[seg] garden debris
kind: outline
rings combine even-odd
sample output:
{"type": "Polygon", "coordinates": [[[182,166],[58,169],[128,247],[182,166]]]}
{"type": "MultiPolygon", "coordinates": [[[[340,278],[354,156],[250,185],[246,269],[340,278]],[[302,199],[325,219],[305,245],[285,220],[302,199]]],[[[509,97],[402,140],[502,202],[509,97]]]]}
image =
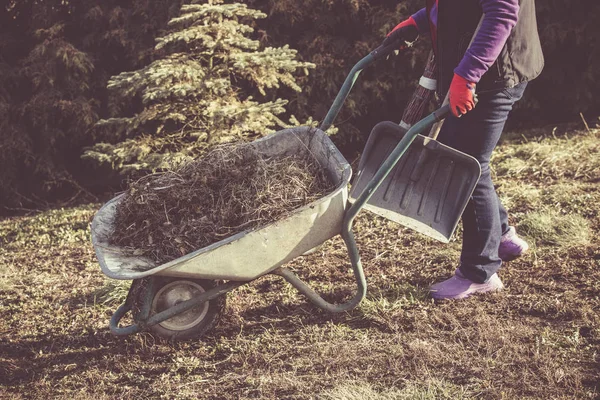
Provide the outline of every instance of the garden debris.
{"type": "Polygon", "coordinates": [[[320,198],[334,190],[334,183],[330,181],[316,159],[307,150],[304,154],[282,155],[268,157],[261,155],[251,144],[220,145],[200,159],[190,162],[175,170],[146,176],[132,184],[117,207],[113,230],[110,240],[112,244],[131,251],[134,255],[148,257],[158,263],[164,263],[244,231],[256,229],[285,217],[294,210],[320,198]]]}

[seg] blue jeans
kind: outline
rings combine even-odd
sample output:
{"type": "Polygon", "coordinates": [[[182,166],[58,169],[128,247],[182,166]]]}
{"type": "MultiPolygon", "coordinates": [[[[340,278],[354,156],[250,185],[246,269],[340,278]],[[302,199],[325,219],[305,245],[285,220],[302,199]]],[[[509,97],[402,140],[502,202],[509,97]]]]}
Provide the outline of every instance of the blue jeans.
{"type": "Polygon", "coordinates": [[[508,116],[515,102],[521,98],[528,83],[524,82],[512,88],[478,94],[478,103],[474,109],[460,118],[450,117],[446,120],[438,137],[440,142],[475,157],[481,165],[481,176],[462,216],[463,232],[463,239],[460,263],[460,271],[473,282],[482,283],[488,280],[500,267],[502,262],[497,253],[501,236],[509,230],[507,212],[500,202],[492,182],[489,162],[493,151],[497,144],[504,128],[508,116]]]}

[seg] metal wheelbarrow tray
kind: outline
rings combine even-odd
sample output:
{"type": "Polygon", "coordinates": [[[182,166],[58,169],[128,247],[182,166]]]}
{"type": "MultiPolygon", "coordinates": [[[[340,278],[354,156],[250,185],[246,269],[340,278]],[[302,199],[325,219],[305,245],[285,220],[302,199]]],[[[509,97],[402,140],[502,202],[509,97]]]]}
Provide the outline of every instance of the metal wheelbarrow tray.
{"type": "Polygon", "coordinates": [[[125,194],[112,199],[99,210],[92,222],[92,241],[103,273],[111,278],[132,280],[154,275],[188,278],[249,281],[267,273],[340,233],[342,221],[348,194],[348,185],[351,175],[351,167],[325,133],[315,128],[299,127],[280,131],[251,143],[260,153],[269,156],[293,154],[310,150],[333,183],[337,183],[335,190],[322,198],[296,210],[289,216],[256,230],[242,232],[164,264],[156,266],[152,260],[133,256],[121,249],[108,244],[108,236],[111,231],[117,205],[125,194]]]}

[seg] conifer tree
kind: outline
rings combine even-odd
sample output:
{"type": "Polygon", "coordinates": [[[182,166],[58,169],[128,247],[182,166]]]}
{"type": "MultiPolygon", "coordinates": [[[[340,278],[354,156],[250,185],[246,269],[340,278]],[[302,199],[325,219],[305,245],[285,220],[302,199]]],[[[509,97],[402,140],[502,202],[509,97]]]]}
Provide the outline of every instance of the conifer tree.
{"type": "Polygon", "coordinates": [[[182,5],[180,16],[169,21],[170,31],[157,39],[156,52],[161,57],[140,70],[122,73],[110,79],[108,86],[112,93],[113,117],[99,121],[97,126],[99,134],[109,143],[100,143],[85,152],[84,157],[100,163],[109,163],[114,170],[124,173],[160,170],[199,155],[213,144],[241,140],[250,140],[269,133],[278,125],[284,125],[277,116],[285,112],[286,100],[273,98],[273,92],[283,85],[300,92],[294,75],[300,70],[307,74],[312,64],[296,60],[296,51],[287,46],[262,48],[259,41],[250,37],[254,30],[250,24],[257,19],[267,16],[240,3],[225,4],[223,0],[210,0],[199,4],[182,5]]]}
{"type": "Polygon", "coordinates": [[[121,0],[82,0],[76,1],[54,0],[19,0],[0,5],[0,214],[26,209],[48,207],[53,203],[66,204],[89,194],[88,190],[106,183],[88,177],[91,172],[80,159],[83,148],[94,143],[89,131],[106,109],[106,83],[110,76],[121,71],[134,69],[146,64],[154,44],[157,32],[164,29],[169,19],[178,14],[181,0],[136,0],[125,2],[121,0]]]}

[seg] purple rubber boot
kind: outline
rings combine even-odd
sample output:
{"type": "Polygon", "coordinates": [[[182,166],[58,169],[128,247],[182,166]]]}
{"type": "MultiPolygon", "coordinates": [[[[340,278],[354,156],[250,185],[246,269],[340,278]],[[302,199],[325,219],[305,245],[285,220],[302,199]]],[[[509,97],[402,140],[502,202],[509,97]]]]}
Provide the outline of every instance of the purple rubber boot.
{"type": "Polygon", "coordinates": [[[430,289],[431,296],[435,299],[463,299],[468,297],[473,294],[491,292],[500,290],[504,287],[500,279],[497,274],[494,274],[487,282],[479,284],[468,279],[461,273],[459,269],[456,269],[454,276],[442,282],[432,285],[430,289]]]}
{"type": "Polygon", "coordinates": [[[511,261],[517,258],[526,253],[530,246],[522,239],[517,235],[515,228],[511,226],[508,232],[501,237],[501,242],[499,246],[498,253],[499,258],[503,261],[511,261]]]}

